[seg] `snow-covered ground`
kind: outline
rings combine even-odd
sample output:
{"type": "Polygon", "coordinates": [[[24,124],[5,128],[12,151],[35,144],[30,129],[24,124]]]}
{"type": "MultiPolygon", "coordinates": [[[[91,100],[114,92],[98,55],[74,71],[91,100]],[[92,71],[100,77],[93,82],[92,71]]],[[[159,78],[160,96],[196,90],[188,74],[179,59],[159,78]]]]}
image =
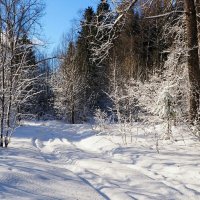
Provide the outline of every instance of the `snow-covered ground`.
{"type": "Polygon", "coordinates": [[[174,129],[174,141],[157,140],[157,135],[161,134],[162,130],[161,126],[149,127],[135,125],[135,130],[132,138],[127,138],[128,145],[122,145],[121,137],[116,126],[108,126],[107,131],[111,134],[98,134],[92,129],[91,125],[67,125],[57,121],[37,122],[26,122],[16,130],[8,149],[0,149],[0,199],[12,200],[16,199],[41,200],[96,200],[107,199],[115,200],[144,199],[161,200],[165,199],[196,200],[200,200],[200,142],[188,134],[187,128],[181,127],[174,129]]]}

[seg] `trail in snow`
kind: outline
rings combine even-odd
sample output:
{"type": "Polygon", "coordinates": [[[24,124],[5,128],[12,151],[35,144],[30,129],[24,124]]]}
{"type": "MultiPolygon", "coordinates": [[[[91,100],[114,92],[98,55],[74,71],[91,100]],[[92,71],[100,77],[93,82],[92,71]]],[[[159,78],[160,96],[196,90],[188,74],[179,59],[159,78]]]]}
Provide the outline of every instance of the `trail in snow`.
{"type": "MultiPolygon", "coordinates": [[[[188,137],[186,131],[182,128],[176,130],[176,132],[185,131],[185,141],[182,141],[182,136],[177,138],[177,142],[172,143],[165,141],[160,143],[160,155],[156,151],[153,139],[155,132],[144,137],[143,127],[135,137],[134,142],[126,146],[121,145],[121,137],[101,135],[96,136],[90,125],[66,125],[60,122],[52,121],[53,122],[33,123],[26,123],[26,125],[18,129],[8,151],[1,151],[0,163],[0,183],[2,183],[0,187],[0,199],[18,199],[12,195],[17,194],[19,199],[89,199],[126,200],[133,199],[150,200],[163,199],[200,200],[200,158],[199,153],[200,147],[199,143],[188,137]],[[20,188],[24,188],[22,192],[20,188]]],[[[110,126],[110,132],[116,132],[115,126],[110,126]]]]}
{"type": "MultiPolygon", "coordinates": [[[[35,126],[29,126],[25,127],[20,127],[17,131],[8,149],[1,149],[0,154],[0,200],[25,200],[23,199],[31,200],[75,200],[80,199],[89,200],[91,199],[102,200],[105,198],[91,187],[83,181],[77,176],[65,168],[64,165],[56,165],[53,163],[48,162],[48,158],[54,159],[54,155],[42,152],[41,150],[43,147],[42,141],[36,138],[40,137],[44,139],[46,134],[44,130],[43,126],[39,127],[35,126]]],[[[52,136],[47,134],[47,138],[52,136]]]]}

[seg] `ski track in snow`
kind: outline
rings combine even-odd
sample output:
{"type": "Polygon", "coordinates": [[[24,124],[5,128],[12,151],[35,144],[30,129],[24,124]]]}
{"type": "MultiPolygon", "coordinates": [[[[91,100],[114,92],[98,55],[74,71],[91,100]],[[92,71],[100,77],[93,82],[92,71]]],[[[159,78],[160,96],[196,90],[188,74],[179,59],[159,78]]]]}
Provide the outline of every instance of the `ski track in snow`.
{"type": "MultiPolygon", "coordinates": [[[[127,200],[132,199],[151,200],[177,200],[200,200],[200,158],[199,154],[200,146],[198,142],[195,142],[188,138],[184,141],[179,140],[175,143],[164,142],[160,144],[160,155],[156,152],[155,145],[151,137],[144,139],[144,132],[137,133],[137,139],[132,143],[126,146],[120,145],[121,141],[121,136],[112,136],[100,135],[96,136],[90,125],[67,125],[56,121],[48,122],[49,121],[40,123],[26,122],[25,125],[17,129],[9,148],[0,150],[0,199],[6,199],[10,200],[17,199],[60,199],[67,199],[93,200],[97,199],[114,200],[127,200]]],[[[110,127],[110,132],[115,131],[114,127],[110,127]]]]}

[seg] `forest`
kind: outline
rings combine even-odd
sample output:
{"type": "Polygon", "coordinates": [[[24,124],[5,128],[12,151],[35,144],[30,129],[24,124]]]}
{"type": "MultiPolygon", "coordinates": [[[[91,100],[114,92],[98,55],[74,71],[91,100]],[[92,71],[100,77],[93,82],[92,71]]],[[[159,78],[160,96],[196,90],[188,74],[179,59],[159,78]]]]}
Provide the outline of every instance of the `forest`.
{"type": "Polygon", "coordinates": [[[37,0],[3,0],[0,4],[0,46],[1,50],[0,81],[0,108],[1,145],[3,145],[3,137],[10,138],[15,128],[22,119],[56,119],[63,120],[67,123],[116,123],[130,126],[134,122],[149,123],[153,117],[155,122],[161,120],[168,124],[167,133],[169,138],[172,124],[187,123],[195,135],[199,137],[199,103],[200,83],[199,50],[200,29],[199,20],[200,7],[199,0],[176,0],[172,1],[164,0],[135,0],[111,1],[101,0],[95,9],[88,7],[82,13],[82,17],[72,26],[70,31],[64,34],[60,43],[50,56],[39,49],[43,43],[37,39],[37,30],[45,8],[44,2],[37,0]]]}
{"type": "Polygon", "coordinates": [[[95,0],[88,6],[86,0],[0,0],[0,200],[148,200],[200,200],[200,161],[199,157],[200,145],[200,0],[95,0]],[[53,22],[58,29],[66,30],[61,37],[60,42],[50,51],[48,37],[43,35],[43,29],[53,22]],[[70,28],[59,27],[59,16],[72,15],[72,8],[79,9],[81,5],[85,7],[80,11],[72,22],[70,28]],[[42,20],[49,13],[46,24],[42,20]]]}

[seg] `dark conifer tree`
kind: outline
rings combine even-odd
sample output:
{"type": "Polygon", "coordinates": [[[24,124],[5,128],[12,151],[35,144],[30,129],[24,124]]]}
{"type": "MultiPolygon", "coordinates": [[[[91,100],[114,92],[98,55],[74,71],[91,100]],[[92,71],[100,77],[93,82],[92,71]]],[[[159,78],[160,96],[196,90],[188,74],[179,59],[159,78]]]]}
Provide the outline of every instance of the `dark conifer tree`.
{"type": "Polygon", "coordinates": [[[94,15],[95,15],[93,10],[92,7],[89,7],[85,10],[83,18],[81,22],[81,30],[80,30],[77,42],[77,62],[79,66],[80,72],[82,72],[84,74],[88,74],[91,69],[93,64],[92,63],[91,59],[92,55],[91,48],[91,44],[94,39],[94,27],[92,26],[92,22],[94,19],[94,15]]]}
{"type": "Polygon", "coordinates": [[[109,4],[105,1],[101,0],[101,1],[97,8],[96,14],[90,6],[85,11],[83,18],[81,22],[81,31],[79,32],[79,36],[77,42],[77,62],[82,73],[84,75],[87,77],[87,82],[89,87],[86,90],[86,97],[90,99],[89,108],[92,112],[96,107],[101,107],[106,104],[105,95],[106,88],[108,85],[108,62],[109,61],[105,60],[99,64],[99,63],[93,60],[93,49],[94,45],[98,45],[98,42],[102,43],[107,40],[106,35],[99,34],[97,30],[100,23],[105,19],[107,14],[109,11],[109,4]]]}
{"type": "Polygon", "coordinates": [[[95,32],[93,24],[95,14],[92,7],[88,7],[85,11],[81,23],[81,29],[78,36],[77,45],[77,51],[76,62],[80,73],[82,77],[84,77],[86,83],[85,84],[86,88],[83,92],[82,98],[83,98],[84,109],[88,110],[92,112],[92,109],[94,105],[94,96],[93,85],[92,81],[91,74],[94,68],[94,64],[92,61],[92,44],[94,41],[95,36],[95,32]]]}
{"type": "MultiPolygon", "coordinates": [[[[109,102],[106,95],[105,94],[108,90],[109,68],[109,54],[107,54],[108,57],[99,62],[98,57],[97,60],[92,63],[94,63],[93,68],[90,74],[90,85],[92,85],[93,89],[92,89],[94,92],[96,96],[95,103],[95,108],[100,108],[104,110],[108,107],[109,102]]],[[[95,32],[95,45],[99,45],[106,43],[108,40],[109,35],[107,35],[107,31],[105,28],[103,33],[96,30],[103,24],[107,24],[109,23],[111,19],[109,15],[110,7],[110,6],[106,0],[101,0],[101,1],[97,7],[97,9],[95,19],[95,25],[96,23],[95,32]]]]}

